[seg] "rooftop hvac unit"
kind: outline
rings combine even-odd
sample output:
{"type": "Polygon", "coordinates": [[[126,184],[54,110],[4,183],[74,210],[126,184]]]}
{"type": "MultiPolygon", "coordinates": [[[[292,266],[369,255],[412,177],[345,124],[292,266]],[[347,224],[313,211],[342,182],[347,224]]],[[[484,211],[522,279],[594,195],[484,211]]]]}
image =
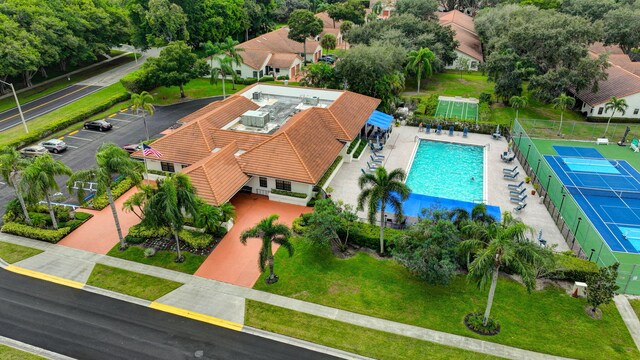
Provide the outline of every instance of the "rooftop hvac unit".
{"type": "Polygon", "coordinates": [[[261,91],[257,91],[252,94],[253,96],[253,100],[261,100],[262,98],[262,93],[261,91]]]}
{"type": "Polygon", "coordinates": [[[306,105],[313,106],[317,106],[319,103],[320,98],[315,96],[313,97],[304,97],[303,100],[303,104],[306,105]]]}
{"type": "MultiPolygon", "coordinates": [[[[269,113],[264,111],[259,111],[251,110],[246,112],[242,115],[240,120],[241,124],[245,125],[245,126],[262,128],[269,122],[270,118],[269,113]]],[[[254,95],[255,97],[255,92],[254,95]]]]}

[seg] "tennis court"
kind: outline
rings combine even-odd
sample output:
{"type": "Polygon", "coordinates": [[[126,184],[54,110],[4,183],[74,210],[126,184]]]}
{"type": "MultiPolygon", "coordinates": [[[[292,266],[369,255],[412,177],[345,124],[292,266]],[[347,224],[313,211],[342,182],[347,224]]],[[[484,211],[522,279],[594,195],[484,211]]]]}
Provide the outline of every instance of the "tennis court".
{"type": "Polygon", "coordinates": [[[439,96],[438,100],[439,100],[435,115],[437,117],[442,117],[446,119],[454,119],[471,120],[476,121],[478,117],[478,103],[476,99],[468,98],[439,96]]]}
{"type": "Polygon", "coordinates": [[[544,156],[565,187],[566,191],[573,197],[599,233],[606,242],[611,250],[630,253],[640,253],[640,174],[630,164],[623,160],[615,160],[607,159],[599,153],[597,149],[561,146],[553,146],[558,155],[548,155],[544,156]]]}

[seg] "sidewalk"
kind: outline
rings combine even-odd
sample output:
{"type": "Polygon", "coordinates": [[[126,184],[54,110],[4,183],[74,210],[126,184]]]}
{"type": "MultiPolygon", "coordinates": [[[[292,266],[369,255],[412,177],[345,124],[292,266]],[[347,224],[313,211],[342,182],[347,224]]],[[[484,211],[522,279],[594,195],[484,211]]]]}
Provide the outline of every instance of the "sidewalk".
{"type": "MultiPolygon", "coordinates": [[[[301,312],[364,327],[481,353],[512,359],[563,359],[560,357],[539,353],[485,341],[404,324],[298,300],[174,271],[111,257],[82,250],[68,248],[38,241],[0,233],[0,241],[41,249],[42,253],[9,266],[7,270],[26,273],[33,271],[55,276],[47,280],[104,294],[109,292],[84,285],[96,263],[107,265],[183,283],[181,287],[151,303],[121,295],[117,297],[125,301],[131,300],[139,304],[232,329],[252,333],[257,331],[244,326],[245,300],[250,299],[301,312]]],[[[31,277],[46,277],[31,273],[31,277]]]]}

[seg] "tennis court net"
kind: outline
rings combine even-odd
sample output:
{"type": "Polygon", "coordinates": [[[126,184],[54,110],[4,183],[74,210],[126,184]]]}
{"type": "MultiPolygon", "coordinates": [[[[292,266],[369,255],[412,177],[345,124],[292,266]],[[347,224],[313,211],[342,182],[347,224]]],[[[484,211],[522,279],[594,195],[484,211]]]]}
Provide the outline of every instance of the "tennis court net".
{"type": "Polygon", "coordinates": [[[613,198],[628,199],[640,199],[640,192],[635,191],[631,191],[608,189],[595,188],[581,187],[567,186],[570,193],[575,194],[581,194],[585,196],[592,196],[613,198]]]}

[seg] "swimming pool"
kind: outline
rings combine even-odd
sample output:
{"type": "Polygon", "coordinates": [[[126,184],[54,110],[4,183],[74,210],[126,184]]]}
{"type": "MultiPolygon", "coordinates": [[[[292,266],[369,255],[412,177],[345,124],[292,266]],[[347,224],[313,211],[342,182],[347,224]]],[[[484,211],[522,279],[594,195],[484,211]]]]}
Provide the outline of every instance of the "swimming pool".
{"type": "Polygon", "coordinates": [[[409,172],[406,183],[414,193],[469,202],[482,202],[484,198],[484,148],[480,146],[466,145],[437,141],[421,140],[417,147],[409,172]]]}

